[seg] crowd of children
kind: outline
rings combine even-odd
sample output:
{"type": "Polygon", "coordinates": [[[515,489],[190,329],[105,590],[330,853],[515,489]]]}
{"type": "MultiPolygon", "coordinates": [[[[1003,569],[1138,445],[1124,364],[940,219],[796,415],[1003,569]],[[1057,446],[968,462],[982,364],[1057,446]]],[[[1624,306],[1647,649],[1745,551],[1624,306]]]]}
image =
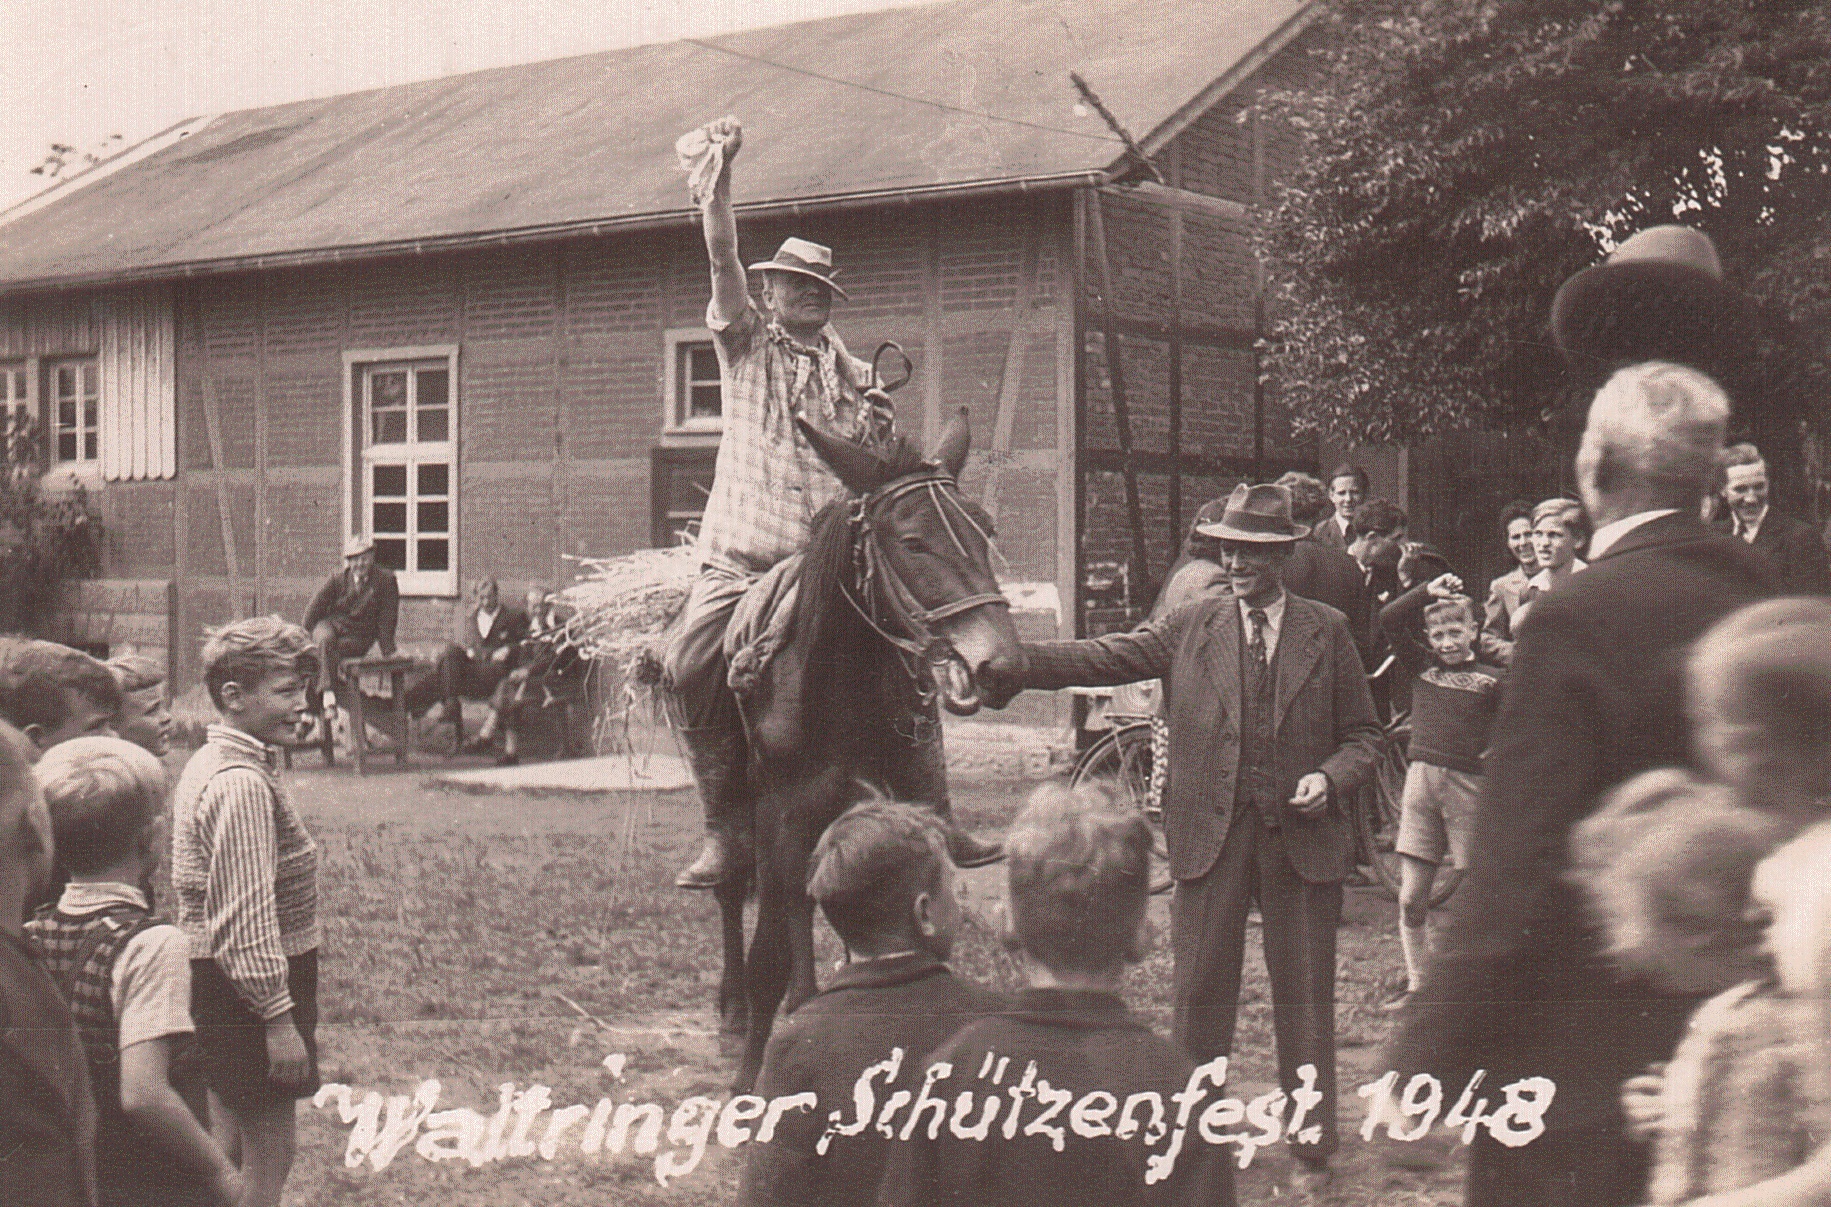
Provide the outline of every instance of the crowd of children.
{"type": "Polygon", "coordinates": [[[75,649],[41,641],[0,638],[0,1086],[0,1203],[32,1207],[277,1207],[293,1159],[295,1100],[315,1092],[317,853],[274,771],[279,745],[295,742],[306,718],[306,689],[316,672],[316,648],[304,630],[273,617],[234,623],[211,635],[202,652],[206,685],[220,717],[180,778],[169,813],[162,757],[171,748],[172,724],[157,663],[131,656],[106,665],[75,649]],[[169,850],[176,925],[155,916],[151,882],[169,850]]]}

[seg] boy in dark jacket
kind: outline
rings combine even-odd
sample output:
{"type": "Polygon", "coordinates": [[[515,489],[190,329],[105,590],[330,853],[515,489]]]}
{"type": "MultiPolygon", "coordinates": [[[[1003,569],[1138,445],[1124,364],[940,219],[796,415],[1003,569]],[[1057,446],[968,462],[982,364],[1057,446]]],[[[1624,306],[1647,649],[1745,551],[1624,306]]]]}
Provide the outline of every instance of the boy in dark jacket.
{"type": "Polygon", "coordinates": [[[1012,937],[1028,985],[1008,1012],[970,1024],[931,1056],[910,1113],[890,1120],[898,1135],[880,1197],[892,1207],[1053,1207],[1179,1204],[1232,1207],[1231,1146],[1202,1139],[1196,1125],[1218,1088],[1179,1049],[1132,1015],[1117,992],[1126,966],[1143,957],[1152,834],[1139,812],[1117,808],[1102,792],[1049,787],[1039,790],[1013,824],[1006,840],[1012,937]]]}
{"type": "Polygon", "coordinates": [[[753,1207],[810,1207],[873,1204],[891,1142],[872,1126],[853,1127],[844,1120],[856,1112],[854,1091],[863,1074],[889,1059],[896,1069],[869,1081],[874,1103],[883,1103],[900,1091],[919,1091],[924,1056],[966,1024],[1006,1007],[1003,999],[946,968],[960,914],[944,835],[927,807],[870,800],[853,807],[826,830],[814,852],[807,890],[846,945],[849,960],[822,990],[776,1027],[767,1046],[755,1093],[769,1099],[812,1091],[818,1096],[816,1109],[785,1114],[771,1139],[751,1143],[740,1201],[753,1207]]]}

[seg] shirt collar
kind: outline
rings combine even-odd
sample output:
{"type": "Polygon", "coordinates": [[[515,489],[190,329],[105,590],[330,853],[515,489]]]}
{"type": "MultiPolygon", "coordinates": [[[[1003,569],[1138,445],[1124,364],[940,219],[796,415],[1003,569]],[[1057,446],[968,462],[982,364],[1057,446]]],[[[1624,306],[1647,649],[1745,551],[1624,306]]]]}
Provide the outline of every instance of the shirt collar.
{"type": "Polygon", "coordinates": [[[149,908],[144,892],[138,887],[119,882],[73,882],[65,884],[57,909],[65,914],[86,914],[115,904],[128,904],[144,910],[149,908]]]}
{"type": "Polygon", "coordinates": [[[1735,534],[1752,543],[1754,538],[1759,532],[1770,510],[1771,505],[1764,505],[1760,514],[1752,524],[1745,524],[1735,512],[1731,512],[1732,524],[1735,534]]]}
{"type": "Polygon", "coordinates": [[[272,746],[233,726],[221,722],[210,724],[206,730],[206,738],[258,758],[270,770],[277,765],[279,751],[277,747],[272,746]]]}
{"type": "Polygon", "coordinates": [[[1599,559],[1631,531],[1645,524],[1668,515],[1676,514],[1678,508],[1664,508],[1640,512],[1601,526],[1591,536],[1588,561],[1593,562],[1599,559]]]}
{"type": "Polygon", "coordinates": [[[912,951],[881,958],[852,961],[840,966],[828,983],[827,989],[878,987],[906,983],[939,972],[948,972],[947,966],[930,952],[912,951]]]}
{"type": "MultiPolygon", "coordinates": [[[[1257,609],[1265,613],[1267,626],[1273,633],[1281,632],[1281,625],[1288,597],[1288,592],[1281,590],[1276,599],[1257,609]]],[[[1248,620],[1248,614],[1254,609],[1243,600],[1237,600],[1243,624],[1248,620]]]]}

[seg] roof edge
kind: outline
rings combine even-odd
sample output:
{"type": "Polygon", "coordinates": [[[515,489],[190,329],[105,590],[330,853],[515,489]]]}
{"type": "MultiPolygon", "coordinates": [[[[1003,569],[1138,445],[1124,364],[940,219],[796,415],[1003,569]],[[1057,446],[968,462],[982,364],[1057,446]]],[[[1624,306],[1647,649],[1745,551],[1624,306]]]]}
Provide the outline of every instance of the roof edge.
{"type": "Polygon", "coordinates": [[[1139,141],[1140,148],[1147,157],[1156,154],[1216,104],[1254,74],[1321,16],[1324,6],[1313,0],[1286,21],[1256,47],[1139,141]]]}
{"type": "Polygon", "coordinates": [[[72,193],[153,155],[208,127],[219,115],[209,114],[186,118],[68,176],[60,176],[44,188],[0,210],[0,226],[38,211],[72,193]]]}
{"type": "MultiPolygon", "coordinates": [[[[0,297],[58,289],[186,279],[194,277],[273,268],[313,266],[387,257],[457,251],[573,237],[641,231],[688,224],[697,220],[697,211],[685,208],[660,212],[368,244],[349,245],[148,266],[144,268],[0,282],[0,297]]],[[[949,198],[976,198],[1105,185],[1114,177],[1111,171],[1096,168],[1038,176],[994,179],[738,204],[735,211],[742,217],[794,216],[811,211],[841,211],[883,204],[910,204],[949,198]]]]}

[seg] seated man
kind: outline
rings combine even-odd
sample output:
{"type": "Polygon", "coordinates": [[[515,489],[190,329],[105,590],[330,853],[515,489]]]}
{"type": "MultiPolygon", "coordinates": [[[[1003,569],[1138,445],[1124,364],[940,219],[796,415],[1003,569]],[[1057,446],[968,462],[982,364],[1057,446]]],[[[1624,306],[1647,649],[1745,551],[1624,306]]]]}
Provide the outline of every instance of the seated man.
{"type": "Polygon", "coordinates": [[[564,719],[568,750],[572,745],[571,700],[583,662],[581,648],[570,639],[565,628],[569,613],[562,611],[549,587],[536,584],[527,591],[527,633],[512,658],[516,667],[503,677],[490,697],[491,709],[472,748],[485,749],[500,730],[504,743],[498,762],[510,766],[519,761],[520,723],[522,707],[545,709],[558,704],[568,710],[564,719]]]}
{"type": "MultiPolygon", "coordinates": [[[[444,701],[445,717],[461,728],[461,700],[489,700],[501,682],[517,666],[522,644],[528,636],[528,615],[501,602],[497,581],[489,577],[473,585],[471,604],[460,619],[456,642],[448,643],[439,655],[434,673],[416,682],[408,692],[407,709],[412,716],[424,715],[436,701],[444,701]]],[[[482,737],[462,748],[473,753],[489,748],[489,740],[482,737]]]]}
{"type": "Polygon", "coordinates": [[[395,639],[399,606],[398,586],[393,571],[376,567],[372,541],[367,536],[353,536],[344,543],[345,568],[328,579],[313,599],[302,623],[317,644],[319,653],[318,680],[309,702],[313,713],[321,712],[324,692],[335,690],[337,669],[344,659],[362,657],[376,646],[384,657],[396,653],[395,639]]]}

